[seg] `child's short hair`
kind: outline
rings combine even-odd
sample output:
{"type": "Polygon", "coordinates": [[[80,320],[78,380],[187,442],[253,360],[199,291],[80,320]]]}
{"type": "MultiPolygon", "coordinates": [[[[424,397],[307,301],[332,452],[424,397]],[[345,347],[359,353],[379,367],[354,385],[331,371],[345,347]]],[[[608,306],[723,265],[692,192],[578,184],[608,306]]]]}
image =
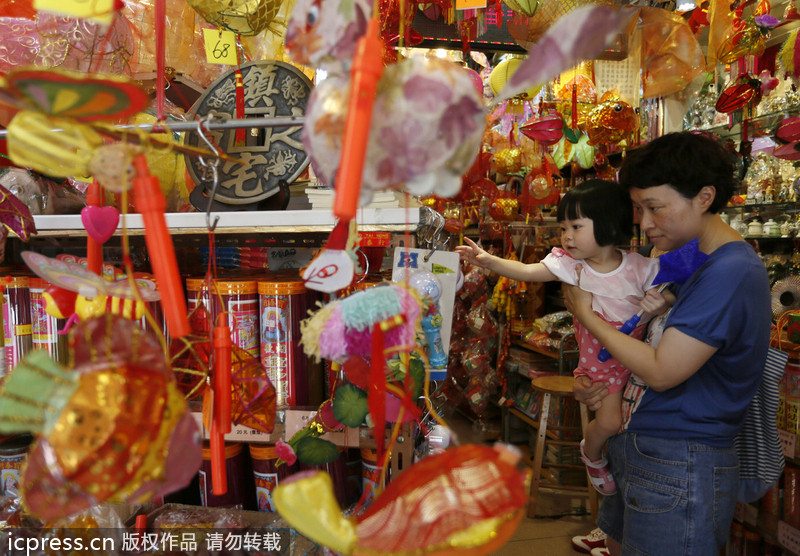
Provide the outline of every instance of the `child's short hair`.
{"type": "Polygon", "coordinates": [[[597,179],[589,179],[569,190],[558,204],[557,220],[561,222],[567,220],[575,220],[581,218],[587,218],[593,221],[594,237],[599,246],[615,245],[627,245],[632,237],[633,217],[632,203],[629,194],[618,183],[597,179]]]}

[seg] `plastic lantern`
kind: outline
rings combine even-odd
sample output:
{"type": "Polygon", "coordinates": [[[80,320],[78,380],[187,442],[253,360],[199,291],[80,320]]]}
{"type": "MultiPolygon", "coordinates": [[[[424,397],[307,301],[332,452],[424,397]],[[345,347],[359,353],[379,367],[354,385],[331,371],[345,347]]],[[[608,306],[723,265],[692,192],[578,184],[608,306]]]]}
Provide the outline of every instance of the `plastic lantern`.
{"type": "Polygon", "coordinates": [[[519,14],[529,17],[533,16],[539,8],[542,0],[504,0],[504,2],[510,9],[519,14]]]}
{"type": "Polygon", "coordinates": [[[756,106],[760,100],[762,95],[761,88],[761,81],[748,72],[740,75],[722,91],[715,106],[717,111],[723,113],[730,113],[745,107],[746,106],[756,106]]]}
{"type": "MultiPolygon", "coordinates": [[[[514,73],[523,62],[523,60],[518,58],[511,58],[499,63],[492,71],[489,77],[489,84],[493,94],[497,96],[514,73]]],[[[542,85],[537,85],[516,96],[523,99],[531,99],[535,97],[541,89],[542,85]]]]}
{"type": "Polygon", "coordinates": [[[563,135],[564,119],[559,113],[551,113],[538,118],[536,117],[530,119],[520,126],[520,130],[524,135],[545,145],[551,145],[557,143],[563,135]]]}

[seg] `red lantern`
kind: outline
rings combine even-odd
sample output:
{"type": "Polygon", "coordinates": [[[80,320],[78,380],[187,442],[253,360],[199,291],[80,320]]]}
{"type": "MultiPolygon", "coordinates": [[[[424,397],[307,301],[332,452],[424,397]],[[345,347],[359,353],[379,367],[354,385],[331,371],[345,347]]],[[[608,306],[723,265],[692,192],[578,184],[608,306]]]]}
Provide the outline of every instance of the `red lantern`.
{"type": "Polygon", "coordinates": [[[779,125],[776,132],[776,137],[782,141],[793,142],[800,140],[800,117],[791,117],[783,120],[779,125]]]}
{"type": "Polygon", "coordinates": [[[756,106],[760,100],[762,95],[761,90],[761,81],[757,78],[748,73],[743,73],[736,78],[733,83],[725,88],[720,95],[718,99],[715,107],[718,112],[726,113],[730,113],[749,105],[756,106]]]}
{"type": "Polygon", "coordinates": [[[553,113],[537,118],[532,118],[525,122],[519,129],[524,135],[545,145],[551,145],[557,143],[563,135],[564,120],[562,115],[558,113],[553,113]]]}

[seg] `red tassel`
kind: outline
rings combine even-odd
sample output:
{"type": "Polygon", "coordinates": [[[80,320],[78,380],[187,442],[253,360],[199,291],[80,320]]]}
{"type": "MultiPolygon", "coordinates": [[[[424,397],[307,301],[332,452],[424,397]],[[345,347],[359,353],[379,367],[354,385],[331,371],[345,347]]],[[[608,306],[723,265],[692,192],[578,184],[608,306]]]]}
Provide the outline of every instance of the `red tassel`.
{"type": "MultiPolygon", "coordinates": [[[[243,84],[243,76],[240,69],[235,69],[235,93],[236,119],[245,119],[245,96],[243,84]]],[[[247,129],[241,127],[236,129],[235,140],[237,144],[245,144],[247,129]]]]}
{"type": "Polygon", "coordinates": [[[373,421],[376,445],[377,461],[382,462],[385,445],[385,407],[386,385],[384,347],[384,332],[380,322],[373,324],[370,377],[370,381],[367,400],[369,411],[373,421]]]}
{"type": "Polygon", "coordinates": [[[572,121],[572,129],[574,132],[577,128],[578,115],[577,108],[577,84],[573,82],[572,86],[571,97],[572,121]]]}
{"type": "MultiPolygon", "coordinates": [[[[231,433],[231,368],[232,364],[231,355],[232,344],[230,329],[227,324],[215,326],[213,343],[214,351],[214,419],[218,420],[219,430],[223,433],[231,433]]],[[[226,319],[226,314],[221,316],[226,319]]]]}

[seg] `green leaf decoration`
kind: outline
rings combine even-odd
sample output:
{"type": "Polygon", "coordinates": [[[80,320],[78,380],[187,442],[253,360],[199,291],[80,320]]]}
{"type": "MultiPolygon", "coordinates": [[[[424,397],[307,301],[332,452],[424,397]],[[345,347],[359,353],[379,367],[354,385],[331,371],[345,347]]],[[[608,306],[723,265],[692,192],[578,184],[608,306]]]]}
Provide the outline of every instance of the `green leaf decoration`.
{"type": "Polygon", "coordinates": [[[295,451],[298,461],[308,465],[321,465],[335,461],[340,457],[340,453],[336,445],[329,441],[320,438],[306,437],[301,440],[296,446],[295,451]]]}
{"type": "Polygon", "coordinates": [[[415,358],[411,358],[409,365],[409,372],[411,377],[410,390],[412,398],[415,401],[423,395],[423,391],[425,376],[425,369],[422,360],[415,358]]]}
{"type": "Polygon", "coordinates": [[[334,417],[341,423],[349,427],[356,428],[363,424],[368,413],[367,396],[366,392],[351,384],[345,384],[336,389],[333,401],[333,407],[334,417]]]}
{"type": "Polygon", "coordinates": [[[30,432],[47,434],[57,419],[62,409],[78,386],[79,374],[64,368],[52,359],[45,350],[34,350],[23,358],[7,378],[0,392],[0,433],[11,434],[23,432],[30,432]]]}
{"type": "Polygon", "coordinates": [[[580,130],[578,129],[573,130],[571,127],[565,124],[563,128],[563,133],[565,137],[570,143],[577,144],[580,138],[581,134],[580,130]]]}

